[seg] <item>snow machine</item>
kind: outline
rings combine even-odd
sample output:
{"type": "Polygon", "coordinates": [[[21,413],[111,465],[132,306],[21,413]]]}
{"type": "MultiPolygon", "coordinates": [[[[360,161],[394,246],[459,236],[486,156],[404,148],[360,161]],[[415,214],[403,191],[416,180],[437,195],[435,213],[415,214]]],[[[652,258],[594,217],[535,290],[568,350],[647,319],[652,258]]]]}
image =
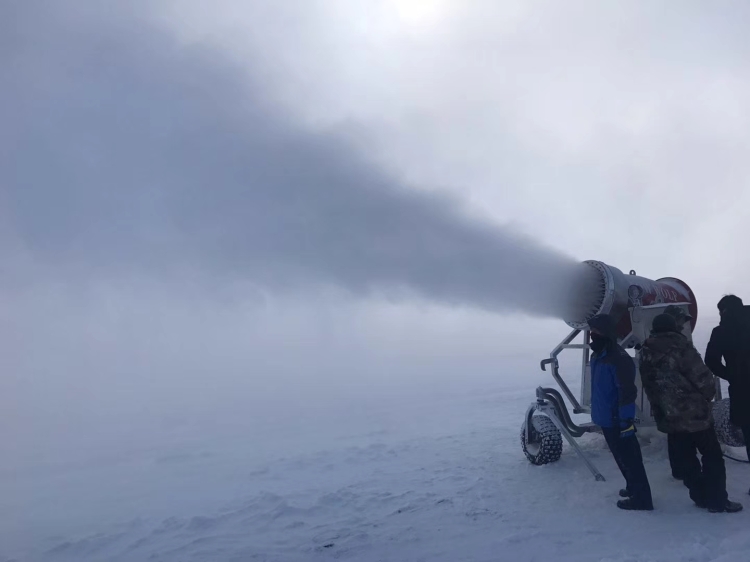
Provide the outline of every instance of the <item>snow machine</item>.
{"type": "MultiPolygon", "coordinates": [[[[591,397],[590,340],[587,321],[596,314],[608,313],[618,319],[618,343],[634,355],[637,370],[639,348],[650,333],[653,318],[662,313],[667,306],[676,305],[684,308],[693,319],[684,326],[684,333],[691,341],[698,314],[696,298],[689,286],[677,278],[663,278],[655,281],[638,276],[631,270],[628,276],[618,269],[598,261],[587,261],[582,264],[592,269],[598,280],[598,284],[586,305],[586,310],[578,318],[565,321],[573,330],[552,350],[549,357],[541,361],[541,370],[549,370],[559,389],[540,387],[536,388],[536,401],[529,406],[521,429],[521,443],[524,454],[532,464],[541,465],[557,461],[561,456],[564,437],[591,471],[596,480],[603,481],[603,477],[575,440],[589,432],[601,432],[600,428],[591,422],[577,424],[572,419],[564,398],[570,403],[574,414],[590,414],[591,397]],[[560,374],[558,356],[567,349],[578,349],[581,353],[581,380],[579,396],[575,395],[560,374]]],[[[719,441],[730,447],[744,446],[741,431],[729,422],[728,400],[721,400],[721,388],[716,377],[717,397],[713,411],[719,441]]],[[[643,390],[639,374],[636,370],[636,423],[641,427],[655,426],[649,402],[643,390]]]]}

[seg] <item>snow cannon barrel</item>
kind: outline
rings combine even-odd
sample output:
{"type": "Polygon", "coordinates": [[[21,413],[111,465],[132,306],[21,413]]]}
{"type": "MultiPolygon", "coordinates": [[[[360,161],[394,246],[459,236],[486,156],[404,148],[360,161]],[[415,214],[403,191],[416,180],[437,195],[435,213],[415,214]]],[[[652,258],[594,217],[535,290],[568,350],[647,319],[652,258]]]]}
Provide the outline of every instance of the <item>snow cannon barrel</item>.
{"type": "Polygon", "coordinates": [[[587,268],[584,275],[586,280],[581,288],[581,294],[575,296],[581,305],[572,317],[564,319],[570,327],[577,329],[586,329],[588,320],[598,314],[611,314],[618,322],[618,336],[624,339],[631,331],[631,320],[628,308],[661,304],[687,304],[691,316],[690,327],[691,333],[695,327],[698,313],[695,295],[688,285],[679,279],[669,277],[653,280],[638,276],[632,271],[627,275],[618,269],[599,261],[586,261],[581,264],[587,268]]]}

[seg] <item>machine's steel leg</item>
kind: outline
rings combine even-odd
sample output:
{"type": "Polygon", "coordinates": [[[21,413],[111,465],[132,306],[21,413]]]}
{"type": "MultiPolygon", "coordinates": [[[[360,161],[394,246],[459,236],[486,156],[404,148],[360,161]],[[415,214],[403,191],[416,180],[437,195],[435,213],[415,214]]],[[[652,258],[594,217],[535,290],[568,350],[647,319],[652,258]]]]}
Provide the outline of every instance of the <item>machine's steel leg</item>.
{"type": "Polygon", "coordinates": [[[535,403],[532,403],[527,410],[525,417],[525,426],[524,424],[525,432],[525,436],[527,443],[531,441],[531,419],[534,413],[537,409],[539,402],[535,403]]]}
{"type": "Polygon", "coordinates": [[[580,457],[581,457],[592,473],[597,481],[605,481],[604,477],[597,469],[584,453],[575,440],[569,433],[563,423],[558,418],[553,406],[546,404],[536,406],[538,411],[549,417],[561,433],[575,450],[580,457]]]}
{"type": "Polygon", "coordinates": [[[567,348],[582,348],[586,353],[588,346],[584,340],[584,344],[571,345],[571,343],[582,331],[575,328],[551,353],[550,358],[541,361],[541,369],[546,372],[546,366],[550,364],[553,377],[573,406],[575,413],[584,413],[584,409],[563,379],[559,372],[559,364],[557,358],[562,351],[567,348]]]}

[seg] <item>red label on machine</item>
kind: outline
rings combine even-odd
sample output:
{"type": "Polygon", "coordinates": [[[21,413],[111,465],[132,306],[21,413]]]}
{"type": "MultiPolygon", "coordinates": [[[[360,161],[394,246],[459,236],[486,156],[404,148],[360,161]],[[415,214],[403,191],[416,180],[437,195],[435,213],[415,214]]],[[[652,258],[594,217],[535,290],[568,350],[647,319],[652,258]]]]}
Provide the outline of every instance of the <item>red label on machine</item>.
{"type": "MultiPolygon", "coordinates": [[[[694,329],[697,319],[697,305],[695,297],[691,289],[681,280],[674,278],[665,278],[653,281],[640,277],[636,277],[637,282],[631,284],[628,288],[628,308],[661,304],[673,304],[687,303],[689,312],[692,317],[690,329],[694,329]]],[[[631,332],[631,323],[629,314],[624,314],[618,326],[618,336],[625,337],[631,332]]]]}

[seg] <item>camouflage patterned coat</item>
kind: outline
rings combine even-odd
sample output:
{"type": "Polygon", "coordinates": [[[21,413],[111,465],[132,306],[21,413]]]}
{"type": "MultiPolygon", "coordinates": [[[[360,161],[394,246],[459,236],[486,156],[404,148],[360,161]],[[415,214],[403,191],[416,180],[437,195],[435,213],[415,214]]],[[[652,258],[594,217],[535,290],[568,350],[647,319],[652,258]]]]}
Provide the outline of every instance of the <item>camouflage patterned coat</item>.
{"type": "Polygon", "coordinates": [[[672,332],[654,333],[645,341],[640,353],[640,374],[644,390],[650,402],[659,431],[667,433],[703,431],[711,426],[711,409],[710,402],[715,393],[713,374],[706,366],[698,352],[684,335],[672,332]]]}

